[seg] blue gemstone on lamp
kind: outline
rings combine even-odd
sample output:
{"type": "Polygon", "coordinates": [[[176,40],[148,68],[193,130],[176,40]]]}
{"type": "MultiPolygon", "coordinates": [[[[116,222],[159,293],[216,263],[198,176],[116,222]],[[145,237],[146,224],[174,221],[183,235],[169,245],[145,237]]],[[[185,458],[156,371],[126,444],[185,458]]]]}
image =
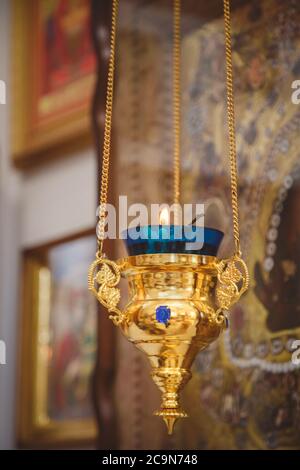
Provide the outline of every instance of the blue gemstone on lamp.
{"type": "Polygon", "coordinates": [[[166,306],[160,306],[156,308],[156,320],[161,323],[167,324],[170,318],[171,314],[171,309],[166,306]]]}

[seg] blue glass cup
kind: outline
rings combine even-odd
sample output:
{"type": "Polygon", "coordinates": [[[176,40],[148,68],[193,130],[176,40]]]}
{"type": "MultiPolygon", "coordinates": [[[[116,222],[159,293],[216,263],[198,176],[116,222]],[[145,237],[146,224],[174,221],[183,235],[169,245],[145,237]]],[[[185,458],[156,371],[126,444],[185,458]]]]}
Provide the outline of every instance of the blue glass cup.
{"type": "Polygon", "coordinates": [[[129,256],[133,256],[145,254],[169,253],[192,254],[212,256],[216,256],[224,235],[221,231],[213,228],[193,226],[157,225],[136,227],[125,230],[122,234],[127,250],[129,256]]]}

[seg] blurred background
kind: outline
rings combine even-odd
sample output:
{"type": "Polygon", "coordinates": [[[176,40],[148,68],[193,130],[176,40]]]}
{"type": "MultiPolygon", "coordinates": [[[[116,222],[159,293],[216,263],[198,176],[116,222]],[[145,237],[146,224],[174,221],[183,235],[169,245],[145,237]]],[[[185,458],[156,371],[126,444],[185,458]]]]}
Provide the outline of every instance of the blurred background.
{"type": "MultiPolygon", "coordinates": [[[[235,72],[236,123],[240,181],[240,208],[242,245],[250,271],[252,287],[230,314],[230,327],[218,343],[196,357],[193,378],[185,390],[184,404],[191,417],[178,424],[173,437],[168,437],[160,420],[152,415],[159,402],[159,395],[149,376],[149,369],[142,355],[118,333],[87,291],[87,269],[94,256],[96,213],[102,143],[111,10],[111,0],[0,0],[0,192],[0,257],[1,263],[0,356],[0,448],[25,448],[196,449],[264,449],[300,447],[300,368],[291,362],[294,341],[300,338],[299,259],[299,149],[300,107],[292,102],[292,82],[300,78],[300,4],[295,0],[232,0],[233,59],[235,72]]],[[[117,204],[118,194],[128,194],[129,202],[170,202],[172,198],[172,0],[121,0],[118,27],[110,202],[117,204]]],[[[227,143],[224,36],[221,0],[202,1],[182,0],[182,202],[206,202],[206,224],[226,231],[221,256],[232,252],[232,236],[227,143]]],[[[106,250],[113,259],[125,253],[120,241],[108,242],[106,250]]]]}
{"type": "MultiPolygon", "coordinates": [[[[66,149],[65,141],[76,140],[80,132],[85,139],[80,125],[85,126],[84,133],[89,134],[90,101],[92,94],[92,76],[95,72],[95,61],[92,49],[89,16],[90,2],[13,2],[0,0],[1,15],[1,58],[0,75],[6,86],[6,104],[1,104],[1,293],[0,336],[6,345],[6,364],[0,367],[0,413],[1,417],[0,448],[14,447],[16,443],[17,406],[20,401],[17,370],[24,369],[24,380],[30,380],[29,363],[34,360],[35,354],[25,360],[21,348],[23,326],[21,317],[22,299],[23,251],[75,236],[88,230],[94,235],[96,199],[96,161],[95,152],[90,142],[75,144],[73,148],[66,149]],[[80,50],[76,41],[81,40],[81,22],[86,29],[85,36],[89,44],[89,56],[90,64],[82,65],[82,72],[73,71],[71,61],[80,50]],[[58,94],[74,79],[78,80],[79,89],[71,90],[64,103],[59,102],[65,98],[58,94]],[[40,103],[43,96],[50,99],[39,108],[40,116],[34,104],[34,94],[38,89],[40,103]],[[63,38],[62,31],[64,24],[74,36],[67,45],[68,38],[63,38]],[[64,137],[58,136],[61,126],[73,126],[72,131],[64,130],[64,137]],[[37,73],[45,74],[41,79],[45,88],[37,84],[37,73]],[[81,77],[90,76],[90,82],[79,84],[81,77]],[[49,47],[49,57],[44,57],[45,50],[49,47]],[[33,58],[33,50],[38,49],[38,54],[33,58]],[[29,166],[25,168],[22,161],[28,161],[29,166]],[[59,138],[64,149],[60,151],[59,138]],[[58,89],[57,97],[51,92],[58,89]],[[44,26],[48,31],[39,31],[44,26]],[[75,11],[79,11],[77,20],[75,11]],[[50,46],[43,42],[49,41],[50,46]]],[[[74,277],[72,287],[79,303],[85,273],[90,257],[81,271],[68,274],[74,277]]],[[[79,263],[86,252],[91,256],[95,246],[93,239],[85,236],[82,242],[82,254],[77,257],[79,263]],[[88,252],[88,241],[92,246],[88,252]]],[[[35,336],[33,322],[29,320],[27,350],[35,336]]],[[[53,258],[58,277],[69,275],[62,272],[70,266],[59,266],[53,258]]],[[[31,392],[28,401],[21,406],[32,408],[35,399],[31,392]]],[[[63,255],[75,258],[77,250],[63,255]]],[[[61,256],[59,250],[52,255],[56,258],[61,256]]],[[[65,248],[59,242],[57,250],[65,248]]],[[[48,249],[44,257],[51,257],[48,249]]],[[[29,284],[24,287],[29,290],[29,284]]]]}

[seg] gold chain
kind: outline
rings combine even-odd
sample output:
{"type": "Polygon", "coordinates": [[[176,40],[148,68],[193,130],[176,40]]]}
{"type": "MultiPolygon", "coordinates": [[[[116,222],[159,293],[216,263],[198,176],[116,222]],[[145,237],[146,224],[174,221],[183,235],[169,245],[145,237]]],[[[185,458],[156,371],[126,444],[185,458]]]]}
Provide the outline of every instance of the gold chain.
{"type": "MultiPolygon", "coordinates": [[[[231,38],[230,0],[224,0],[225,47],[226,51],[226,75],[227,97],[227,107],[229,138],[229,146],[230,168],[233,227],[236,254],[241,255],[240,244],[239,225],[236,150],[235,123],[234,101],[233,92],[233,74],[231,38]]],[[[102,255],[105,224],[106,208],[108,192],[111,139],[113,97],[114,80],[115,58],[116,27],[118,8],[118,0],[113,0],[112,11],[110,46],[110,55],[108,71],[105,114],[104,137],[101,182],[99,216],[98,237],[99,245],[98,256],[102,255]]],[[[181,0],[173,0],[174,4],[173,11],[173,115],[174,137],[174,203],[179,203],[180,197],[180,103],[181,98],[180,93],[180,56],[181,50],[180,45],[181,37],[180,32],[181,0]]]]}
{"type": "Polygon", "coordinates": [[[104,132],[103,153],[102,162],[101,185],[99,207],[99,221],[97,233],[99,246],[98,251],[98,257],[102,256],[103,245],[105,226],[106,209],[108,194],[109,171],[110,161],[111,140],[112,118],[113,97],[114,85],[115,55],[116,33],[116,28],[118,9],[118,0],[112,0],[112,7],[111,33],[110,38],[110,56],[108,68],[108,72],[106,96],[105,117],[104,132]]]}
{"type": "MultiPolygon", "coordinates": [[[[173,176],[174,192],[174,203],[179,205],[180,197],[180,124],[181,114],[180,105],[181,98],[180,87],[180,63],[181,49],[180,45],[181,39],[180,29],[181,17],[181,0],[173,0],[173,120],[174,142],[173,176]]],[[[175,209],[175,223],[177,223],[177,212],[175,209]]]]}
{"type": "Polygon", "coordinates": [[[229,137],[229,146],[230,168],[231,190],[232,213],[233,223],[233,231],[235,246],[235,251],[238,256],[241,256],[240,242],[239,225],[238,198],[237,169],[236,143],[235,128],[235,115],[233,89],[233,72],[232,57],[231,34],[230,2],[231,0],[224,0],[224,14],[225,36],[226,62],[226,76],[227,98],[227,113],[229,137]]]}

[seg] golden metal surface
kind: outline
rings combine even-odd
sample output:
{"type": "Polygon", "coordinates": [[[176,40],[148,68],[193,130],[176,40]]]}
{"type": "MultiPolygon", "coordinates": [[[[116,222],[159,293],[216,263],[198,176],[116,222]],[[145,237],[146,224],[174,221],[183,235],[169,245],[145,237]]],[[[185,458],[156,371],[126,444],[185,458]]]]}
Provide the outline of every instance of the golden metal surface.
{"type": "Polygon", "coordinates": [[[98,257],[90,266],[88,274],[88,289],[95,295],[97,299],[108,311],[113,313],[109,317],[117,327],[123,320],[123,314],[117,306],[120,299],[120,289],[116,287],[119,284],[121,275],[119,266],[114,262],[102,257],[98,257]]]}
{"type": "MultiPolygon", "coordinates": [[[[181,124],[180,126],[181,118],[181,66],[180,68],[181,59],[181,0],[173,0],[173,122],[174,144],[173,169],[174,204],[180,204],[180,142],[181,124]]],[[[175,209],[175,224],[178,224],[178,211],[175,209]]]]}
{"type": "Polygon", "coordinates": [[[110,42],[110,56],[108,68],[108,73],[106,95],[105,120],[104,127],[104,137],[102,163],[101,184],[99,207],[100,207],[99,213],[98,240],[99,248],[98,252],[101,257],[102,253],[105,225],[106,209],[108,192],[110,160],[111,140],[112,119],[114,82],[115,62],[116,31],[118,8],[118,0],[112,0],[112,7],[111,33],[110,42]]]}
{"type": "Polygon", "coordinates": [[[91,266],[90,275],[90,288],[100,302],[116,314],[109,317],[119,326],[126,337],[148,356],[152,369],[152,378],[162,392],[162,405],[156,414],[164,419],[171,434],[176,419],[187,416],[180,406],[179,399],[180,391],[191,377],[190,368],[197,353],[205,348],[218,337],[226,325],[226,318],[223,311],[237,301],[247,284],[247,279],[239,264],[239,260],[235,258],[225,261],[219,261],[215,257],[183,254],[155,254],[134,256],[119,260],[117,264],[105,259],[96,260],[91,266]],[[130,300],[122,312],[116,307],[121,294],[115,290],[121,274],[128,280],[130,300]],[[163,324],[157,318],[156,311],[159,306],[166,306],[171,312],[169,320],[163,324]],[[99,285],[99,289],[95,289],[95,283],[99,285]]]}
{"type": "Polygon", "coordinates": [[[232,215],[233,225],[233,231],[235,246],[235,251],[237,255],[241,256],[239,225],[238,194],[237,161],[236,148],[235,121],[234,95],[233,90],[233,72],[232,57],[231,34],[230,2],[231,0],[223,0],[224,17],[225,37],[226,70],[227,107],[228,135],[229,133],[229,150],[230,170],[231,192],[232,215]]]}
{"type": "Polygon", "coordinates": [[[218,265],[218,278],[219,284],[216,290],[216,295],[218,303],[221,309],[228,310],[233,304],[237,302],[240,297],[249,287],[249,276],[247,267],[244,261],[239,256],[235,255],[230,260],[222,260],[218,265]]]}

